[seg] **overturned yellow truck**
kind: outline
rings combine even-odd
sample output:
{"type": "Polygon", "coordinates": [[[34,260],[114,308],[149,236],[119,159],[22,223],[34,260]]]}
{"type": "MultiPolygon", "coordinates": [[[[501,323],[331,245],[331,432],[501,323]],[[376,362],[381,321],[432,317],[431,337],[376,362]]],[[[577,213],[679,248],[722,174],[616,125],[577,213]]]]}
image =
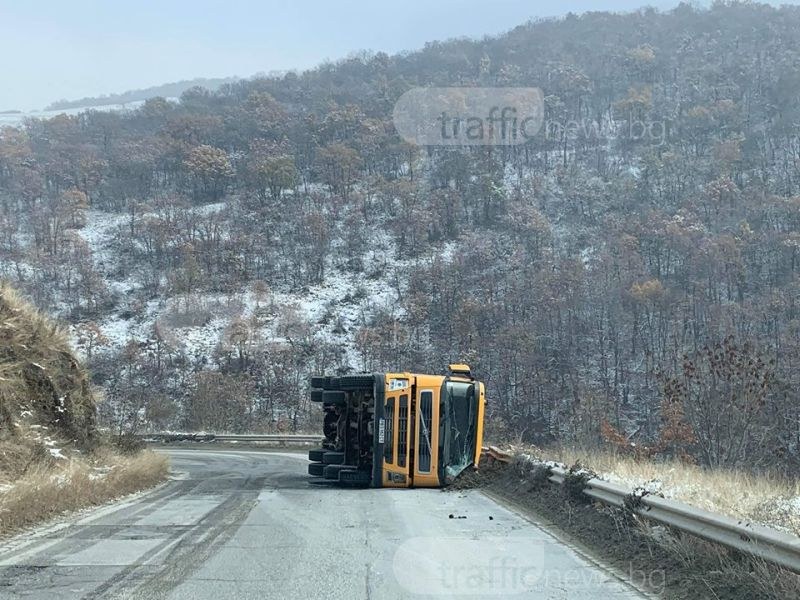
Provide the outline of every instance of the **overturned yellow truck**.
{"type": "Polygon", "coordinates": [[[313,483],[337,483],[343,485],[367,487],[440,487],[449,483],[465,469],[478,465],[482,446],[485,405],[484,384],[473,377],[468,365],[452,364],[447,375],[435,375],[408,373],[380,373],[311,377],[310,400],[321,404],[324,416],[323,431],[325,438],[321,448],[310,450],[308,471],[313,483]]]}

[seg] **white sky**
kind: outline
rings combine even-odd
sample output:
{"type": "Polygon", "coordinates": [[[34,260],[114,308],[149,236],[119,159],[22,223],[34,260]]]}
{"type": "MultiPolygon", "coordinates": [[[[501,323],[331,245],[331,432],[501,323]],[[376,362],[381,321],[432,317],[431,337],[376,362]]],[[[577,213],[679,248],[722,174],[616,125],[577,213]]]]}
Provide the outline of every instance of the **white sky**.
{"type": "Polygon", "coordinates": [[[392,52],[420,47],[428,41],[465,35],[476,36],[500,33],[537,16],[551,16],[589,10],[633,10],[644,4],[666,9],[679,3],[675,0],[562,0],[556,3],[525,0],[292,0],[138,0],[132,3],[109,0],[0,0],[0,110],[41,108],[56,100],[120,92],[196,77],[249,76],[258,72],[311,67],[326,59],[336,59],[361,49],[392,52]]]}

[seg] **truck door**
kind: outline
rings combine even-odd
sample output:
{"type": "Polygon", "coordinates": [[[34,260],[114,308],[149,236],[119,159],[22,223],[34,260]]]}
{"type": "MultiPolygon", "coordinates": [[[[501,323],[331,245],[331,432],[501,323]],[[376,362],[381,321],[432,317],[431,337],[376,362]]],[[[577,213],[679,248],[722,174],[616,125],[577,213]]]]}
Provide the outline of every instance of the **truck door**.
{"type": "Polygon", "coordinates": [[[414,432],[414,454],[413,479],[415,487],[436,487],[440,484],[438,475],[439,445],[439,404],[441,383],[443,378],[435,376],[416,377],[416,386],[414,391],[416,408],[414,432]]]}
{"type": "Polygon", "coordinates": [[[383,487],[410,487],[412,483],[410,474],[411,452],[411,383],[410,379],[404,379],[387,375],[384,410],[384,447],[382,483],[383,487]]]}

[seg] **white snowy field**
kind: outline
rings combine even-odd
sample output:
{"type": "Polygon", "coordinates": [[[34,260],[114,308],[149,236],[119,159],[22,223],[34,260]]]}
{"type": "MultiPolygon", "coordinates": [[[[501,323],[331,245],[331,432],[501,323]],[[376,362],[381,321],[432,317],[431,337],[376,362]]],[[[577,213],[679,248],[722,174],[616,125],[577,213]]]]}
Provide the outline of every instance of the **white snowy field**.
{"type": "Polygon", "coordinates": [[[9,110],[0,112],[0,129],[4,126],[18,127],[24,123],[25,119],[31,118],[44,119],[48,119],[62,114],[71,115],[76,115],[89,110],[104,112],[121,111],[129,111],[137,108],[144,104],[144,101],[135,101],[124,104],[114,104],[54,110],[40,110],[18,111],[9,110]]]}

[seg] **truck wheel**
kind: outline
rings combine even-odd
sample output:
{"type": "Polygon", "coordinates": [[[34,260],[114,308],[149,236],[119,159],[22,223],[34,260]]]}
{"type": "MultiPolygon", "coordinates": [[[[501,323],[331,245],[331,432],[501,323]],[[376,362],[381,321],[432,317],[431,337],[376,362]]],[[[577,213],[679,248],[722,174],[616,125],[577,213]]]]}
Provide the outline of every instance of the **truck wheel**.
{"type": "Polygon", "coordinates": [[[350,375],[339,377],[339,383],[340,389],[350,391],[372,391],[375,384],[375,377],[372,375],[363,374],[365,375],[350,375]]]}
{"type": "Polygon", "coordinates": [[[329,464],[334,465],[342,465],[345,461],[345,456],[344,452],[340,452],[328,451],[323,454],[322,462],[327,465],[329,464]]]}
{"type": "Polygon", "coordinates": [[[315,449],[309,450],[308,455],[309,460],[313,462],[322,462],[324,454],[331,451],[323,448],[321,449],[315,449]]]}
{"type": "Polygon", "coordinates": [[[318,463],[312,463],[308,465],[308,475],[316,477],[321,477],[324,475],[324,471],[325,465],[318,463]]]}
{"type": "Polygon", "coordinates": [[[334,376],[312,376],[310,380],[311,386],[313,388],[318,388],[328,390],[339,390],[339,378],[334,376]]]}
{"type": "Polygon", "coordinates": [[[346,404],[346,397],[345,392],[341,391],[326,390],[322,392],[321,401],[326,404],[342,406],[346,404]]]}
{"type": "Polygon", "coordinates": [[[313,402],[323,402],[323,393],[324,393],[322,389],[312,389],[309,394],[310,400],[313,402]]]}

